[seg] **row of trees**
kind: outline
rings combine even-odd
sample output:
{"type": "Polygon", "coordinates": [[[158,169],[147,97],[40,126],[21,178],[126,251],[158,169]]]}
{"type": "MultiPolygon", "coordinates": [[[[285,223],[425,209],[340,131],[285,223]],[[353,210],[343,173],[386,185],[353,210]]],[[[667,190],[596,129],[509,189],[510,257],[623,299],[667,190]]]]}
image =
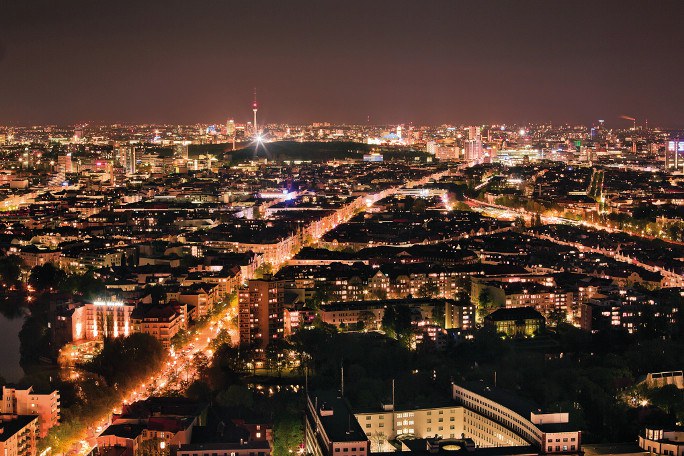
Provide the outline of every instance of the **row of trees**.
{"type": "Polygon", "coordinates": [[[144,333],[135,333],[126,337],[108,338],[104,340],[102,351],[90,362],[83,367],[100,375],[109,386],[126,389],[138,383],[160,368],[166,354],[160,342],[152,336],[144,333]]]}
{"type": "MultiPolygon", "coordinates": [[[[186,397],[196,400],[210,402],[215,405],[233,409],[235,414],[248,414],[274,424],[274,456],[286,456],[295,452],[303,440],[303,430],[301,412],[305,406],[303,396],[290,389],[283,389],[277,394],[273,395],[266,389],[252,389],[248,385],[260,380],[253,377],[256,350],[231,346],[228,342],[217,346],[211,363],[198,359],[194,361],[199,373],[199,378],[190,385],[185,393],[186,397]]],[[[284,357],[288,358],[293,346],[287,342],[271,344],[266,353],[268,366],[274,368],[284,357]]],[[[271,382],[278,381],[274,377],[271,382]]]]}
{"type": "MultiPolygon", "coordinates": [[[[86,295],[96,295],[104,290],[104,285],[95,275],[91,269],[82,274],[76,273],[69,274],[52,263],[46,263],[34,267],[29,271],[27,283],[32,289],[39,292],[50,291],[76,292],[86,295]]],[[[0,256],[0,282],[5,289],[20,289],[22,282],[22,271],[27,269],[25,264],[19,256],[14,255],[0,256]]]]}
{"type": "Polygon", "coordinates": [[[165,353],[160,343],[154,338],[146,334],[137,333],[126,337],[104,340],[103,349],[92,361],[83,367],[97,375],[83,374],[78,382],[62,382],[51,386],[59,388],[61,399],[61,416],[60,425],[52,428],[47,437],[39,442],[40,450],[50,447],[54,453],[62,453],[68,451],[75,440],[81,439],[84,430],[110,412],[112,408],[119,404],[126,390],[145,381],[149,375],[159,369],[165,357],[165,353]]]}

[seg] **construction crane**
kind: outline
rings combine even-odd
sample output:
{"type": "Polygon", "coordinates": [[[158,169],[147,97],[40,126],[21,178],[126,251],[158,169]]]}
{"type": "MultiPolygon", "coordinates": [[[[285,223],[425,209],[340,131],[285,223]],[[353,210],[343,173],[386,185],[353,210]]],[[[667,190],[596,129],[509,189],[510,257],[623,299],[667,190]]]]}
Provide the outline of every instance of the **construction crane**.
{"type": "Polygon", "coordinates": [[[636,131],[636,119],[632,117],[624,115],[621,115],[620,118],[626,120],[632,121],[633,123],[633,130],[636,131]]]}

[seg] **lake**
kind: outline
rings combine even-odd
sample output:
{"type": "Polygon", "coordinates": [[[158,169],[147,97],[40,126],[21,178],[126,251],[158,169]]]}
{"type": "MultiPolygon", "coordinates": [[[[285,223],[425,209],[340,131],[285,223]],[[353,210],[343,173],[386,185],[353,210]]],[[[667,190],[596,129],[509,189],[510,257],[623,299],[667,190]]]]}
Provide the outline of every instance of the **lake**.
{"type": "Polygon", "coordinates": [[[24,322],[24,317],[21,316],[10,319],[0,313],[0,376],[4,378],[7,382],[18,382],[24,375],[24,371],[20,365],[20,346],[19,333],[24,322]]]}

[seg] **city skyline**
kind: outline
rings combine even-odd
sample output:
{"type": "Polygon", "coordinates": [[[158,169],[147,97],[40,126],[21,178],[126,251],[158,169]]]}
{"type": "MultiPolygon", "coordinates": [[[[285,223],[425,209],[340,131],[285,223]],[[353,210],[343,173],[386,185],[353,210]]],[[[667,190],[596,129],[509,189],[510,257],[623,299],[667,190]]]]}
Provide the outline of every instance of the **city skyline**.
{"type": "Polygon", "coordinates": [[[0,1],[0,456],[645,456],[684,456],[684,157],[682,0],[426,0],[289,0],[0,1]]]}
{"type": "Polygon", "coordinates": [[[30,1],[3,5],[0,24],[0,89],[4,100],[0,123],[24,124],[125,123],[192,123],[227,118],[246,123],[255,85],[259,92],[261,123],[326,121],[355,124],[480,124],[544,122],[589,124],[599,118],[616,128],[629,125],[619,117],[624,114],[666,128],[683,127],[677,116],[684,97],[677,89],[678,76],[684,67],[676,58],[684,47],[677,33],[677,19],[684,10],[681,2],[659,2],[655,5],[639,1],[575,2],[432,2],[424,5],[411,2],[349,2],[332,6],[305,1],[287,3],[182,2],[107,3],[30,1]]]}

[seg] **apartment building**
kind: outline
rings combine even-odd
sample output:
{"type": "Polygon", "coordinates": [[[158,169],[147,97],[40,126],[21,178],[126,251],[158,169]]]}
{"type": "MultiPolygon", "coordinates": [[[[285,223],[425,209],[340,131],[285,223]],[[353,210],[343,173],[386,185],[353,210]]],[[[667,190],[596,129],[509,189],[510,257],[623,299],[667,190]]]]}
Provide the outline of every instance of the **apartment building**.
{"type": "Polygon", "coordinates": [[[4,386],[2,388],[2,399],[0,402],[0,413],[4,414],[37,416],[38,420],[37,427],[38,437],[44,438],[52,427],[58,425],[60,416],[60,393],[56,390],[46,394],[38,394],[34,392],[32,387],[25,389],[11,388],[4,386]]]}
{"type": "Polygon", "coordinates": [[[37,452],[36,442],[38,430],[38,417],[29,415],[5,414],[0,414],[0,453],[4,456],[35,456],[37,452]]]}

